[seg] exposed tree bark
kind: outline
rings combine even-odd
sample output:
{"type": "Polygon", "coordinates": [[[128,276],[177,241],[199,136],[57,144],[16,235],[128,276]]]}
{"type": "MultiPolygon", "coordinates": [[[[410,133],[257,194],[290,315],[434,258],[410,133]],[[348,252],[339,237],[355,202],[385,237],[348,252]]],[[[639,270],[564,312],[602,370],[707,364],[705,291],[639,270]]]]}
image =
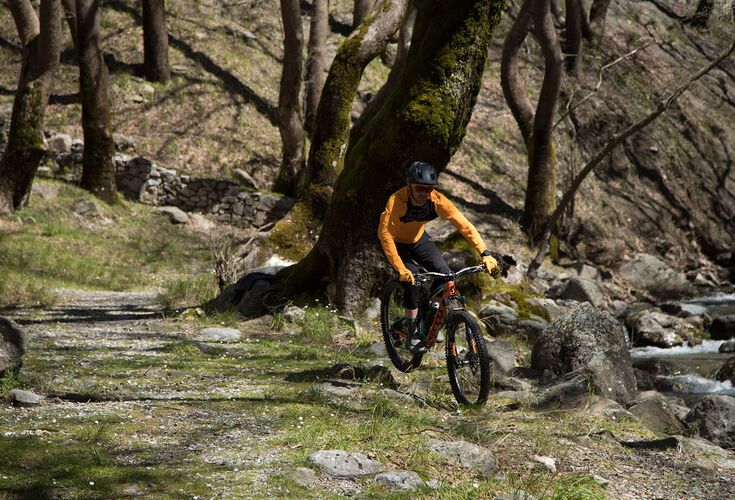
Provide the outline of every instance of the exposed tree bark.
{"type": "Polygon", "coordinates": [[[299,98],[301,89],[302,74],[303,32],[299,0],[281,0],[281,9],[284,33],[284,56],[280,86],[278,107],[279,127],[283,147],[282,164],[274,186],[276,191],[292,196],[296,195],[299,190],[298,185],[298,180],[304,166],[304,132],[299,98]]]}
{"type": "Polygon", "coordinates": [[[582,37],[582,19],[584,15],[580,0],[566,0],[565,35],[565,60],[566,70],[573,75],[578,75],[581,57],[582,37]]]}
{"type": "Polygon", "coordinates": [[[398,29],[405,15],[407,0],[379,0],[359,28],[353,31],[341,44],[329,70],[317,111],[308,162],[300,181],[300,198],[286,217],[279,221],[271,234],[271,239],[282,249],[310,246],[313,241],[313,234],[317,233],[322,222],[331,198],[334,182],[344,163],[351,121],[350,112],[364,69],[368,63],[383,51],[391,34],[398,29]]]}
{"type": "Polygon", "coordinates": [[[306,100],[305,127],[308,133],[312,133],[319,101],[326,77],[326,43],[329,32],[329,0],[313,0],[311,15],[308,56],[306,66],[306,100]]]}
{"type": "Polygon", "coordinates": [[[589,19],[589,23],[591,35],[591,40],[598,45],[604,33],[605,23],[610,0],[593,0],[590,10],[589,19]]]}
{"type": "Polygon", "coordinates": [[[527,276],[533,279],[548,251],[552,230],[559,220],[567,206],[574,198],[576,192],[584,180],[602,160],[627,138],[645,128],[669,108],[691,85],[709,72],[732,54],[735,50],[735,39],[729,47],[722,52],[712,61],[694,74],[672,92],[669,97],[659,103],[655,109],[642,119],[617,134],[613,135],[606,143],[582,169],[577,175],[570,186],[564,194],[560,202],[549,219],[540,242],[539,249],[527,271],[527,276]]]}
{"type": "Polygon", "coordinates": [[[350,112],[365,66],[384,50],[390,36],[400,27],[406,12],[407,0],[379,0],[359,28],[351,33],[340,46],[328,74],[319,104],[307,167],[302,184],[330,190],[343,164],[351,124],[350,112]]]}
{"type": "Polygon", "coordinates": [[[528,151],[529,170],[524,211],[521,223],[525,230],[534,238],[538,237],[555,205],[556,179],[556,164],[552,142],[553,118],[560,89],[562,56],[556,32],[549,9],[549,3],[544,0],[525,0],[516,19],[505,40],[501,64],[501,84],[507,102],[523,136],[528,151]],[[535,114],[521,81],[518,69],[518,52],[529,31],[532,21],[534,26],[536,35],[541,47],[545,62],[545,74],[535,114]]]}
{"type": "Polygon", "coordinates": [[[461,143],[482,83],[482,76],[493,31],[499,21],[504,0],[424,0],[419,5],[413,39],[405,67],[395,91],[372,122],[368,131],[351,150],[335,186],[334,194],[318,242],[307,257],[282,273],[288,293],[323,287],[326,280],[336,285],[336,304],[349,312],[361,308],[372,288],[385,278],[386,262],[376,236],[379,216],[389,195],[405,181],[405,163],[419,158],[431,162],[442,170],[461,143]]]}
{"type": "Polygon", "coordinates": [[[349,142],[350,146],[355,145],[368,128],[369,124],[385,103],[395,88],[399,80],[402,71],[405,65],[406,57],[410,47],[416,15],[416,0],[409,0],[408,10],[399,32],[398,48],[396,58],[386,81],[373,98],[368,103],[358,119],[351,128],[349,142]]]}
{"type": "Polygon", "coordinates": [[[170,72],[168,60],[168,37],[165,19],[165,9],[164,0],[142,0],[143,19],[144,59],[145,76],[147,80],[154,82],[167,82],[170,78],[170,72]]]}
{"type": "Polygon", "coordinates": [[[40,22],[29,0],[14,0],[8,2],[12,14],[23,46],[23,58],[17,91],[14,100],[7,145],[0,160],[0,213],[10,213],[26,202],[38,167],[46,151],[43,138],[43,129],[49,90],[55,72],[58,67],[61,44],[61,5],[59,0],[43,0],[40,5],[40,22]]]}
{"type": "Polygon", "coordinates": [[[353,11],[353,22],[352,26],[353,30],[357,28],[364,20],[367,16],[370,11],[376,0],[354,0],[353,11]]]}
{"type": "Polygon", "coordinates": [[[76,0],[62,0],[63,14],[67,22],[70,32],[75,50],[79,51],[78,50],[77,22],[76,17],[76,0]]]}
{"type": "Polygon", "coordinates": [[[561,25],[562,18],[560,10],[558,5],[557,0],[550,0],[550,9],[556,23],[560,25],[561,25]]]}
{"type": "Polygon", "coordinates": [[[81,186],[94,194],[107,203],[113,203],[116,198],[116,185],[115,170],[112,160],[114,149],[111,125],[111,84],[108,70],[104,61],[100,41],[99,0],[76,0],[76,14],[78,45],[80,93],[82,105],[82,121],[84,140],[83,167],[81,186]]]}

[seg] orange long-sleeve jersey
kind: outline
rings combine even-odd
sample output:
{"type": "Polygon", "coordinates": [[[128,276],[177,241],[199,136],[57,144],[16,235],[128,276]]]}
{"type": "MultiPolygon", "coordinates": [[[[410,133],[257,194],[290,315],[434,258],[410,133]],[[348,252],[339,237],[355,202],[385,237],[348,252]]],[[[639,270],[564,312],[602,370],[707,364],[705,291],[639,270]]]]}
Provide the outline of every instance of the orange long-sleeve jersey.
{"type": "Polygon", "coordinates": [[[423,234],[426,223],[439,217],[452,223],[462,235],[466,239],[470,242],[479,253],[485,252],[486,246],[476,229],[447,198],[436,190],[432,191],[428,201],[422,206],[415,206],[408,201],[410,196],[407,185],[391,195],[381,216],[378,231],[378,236],[385,254],[391,264],[399,272],[406,268],[397,251],[396,243],[416,243],[423,234]]]}

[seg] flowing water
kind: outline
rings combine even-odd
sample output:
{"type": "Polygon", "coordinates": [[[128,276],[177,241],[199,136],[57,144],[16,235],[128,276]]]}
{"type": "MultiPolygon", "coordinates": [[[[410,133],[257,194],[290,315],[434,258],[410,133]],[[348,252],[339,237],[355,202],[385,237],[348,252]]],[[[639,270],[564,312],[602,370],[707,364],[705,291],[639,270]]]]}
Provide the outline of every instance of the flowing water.
{"type": "MultiPolygon", "coordinates": [[[[722,382],[713,379],[714,373],[729,358],[735,356],[735,353],[720,353],[719,348],[726,341],[704,340],[700,345],[692,347],[684,346],[669,348],[647,347],[631,348],[631,356],[635,359],[644,359],[663,360],[672,367],[672,374],[662,377],[674,391],[683,395],[724,394],[735,396],[735,389],[730,381],[722,382]]],[[[699,314],[706,313],[713,318],[720,316],[735,314],[735,293],[719,293],[713,295],[692,299],[682,303],[682,309],[692,314],[699,314]]]]}

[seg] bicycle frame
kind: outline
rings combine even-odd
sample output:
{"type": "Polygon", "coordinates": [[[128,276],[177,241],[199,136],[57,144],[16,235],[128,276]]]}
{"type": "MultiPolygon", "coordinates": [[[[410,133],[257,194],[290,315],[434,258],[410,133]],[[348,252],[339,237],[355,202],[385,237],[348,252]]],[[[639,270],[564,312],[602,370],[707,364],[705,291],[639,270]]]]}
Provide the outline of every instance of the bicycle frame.
{"type": "Polygon", "coordinates": [[[441,299],[439,302],[439,306],[435,314],[427,336],[423,341],[424,345],[429,346],[433,346],[440,330],[444,324],[448,316],[448,308],[449,300],[455,298],[461,301],[461,299],[456,289],[455,282],[453,281],[449,281],[444,284],[441,299]]]}

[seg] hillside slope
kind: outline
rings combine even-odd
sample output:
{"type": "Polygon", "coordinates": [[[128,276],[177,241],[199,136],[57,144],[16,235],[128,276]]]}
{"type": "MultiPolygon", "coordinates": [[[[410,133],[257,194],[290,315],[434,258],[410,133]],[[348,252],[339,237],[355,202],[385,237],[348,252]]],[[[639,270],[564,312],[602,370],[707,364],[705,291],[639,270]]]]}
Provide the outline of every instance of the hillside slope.
{"type": "MultiPolygon", "coordinates": [[[[116,0],[103,4],[104,47],[112,70],[115,92],[114,131],[133,137],[139,153],[184,172],[229,177],[233,168],[244,168],[262,183],[271,180],[280,160],[280,140],[274,117],[282,53],[280,20],[276,3],[257,1],[229,3],[217,0],[167,2],[174,79],[167,85],[150,85],[139,78],[142,60],[142,39],[137,2],[116,0]]],[[[723,266],[732,266],[735,229],[735,175],[732,168],[735,155],[735,65],[732,58],[693,87],[665,116],[624,144],[586,183],[577,197],[574,218],[568,226],[570,240],[564,250],[571,258],[583,258],[609,266],[638,250],[662,254],[675,266],[699,268],[702,254],[723,266]]],[[[603,43],[599,48],[585,48],[583,71],[577,82],[565,79],[561,106],[572,93],[578,99],[596,87],[599,67],[637,48],[645,47],[605,71],[599,91],[556,129],[560,192],[588,157],[604,144],[605,138],[646,114],[666,91],[709,60],[731,40],[735,32],[734,22],[714,18],[706,31],[686,27],[662,14],[651,2],[612,2],[603,43]],[[577,128],[577,149],[571,154],[572,121],[577,128]]],[[[466,139],[444,175],[446,190],[469,214],[485,237],[500,248],[524,254],[525,239],[517,224],[523,204],[526,169],[523,144],[500,90],[499,63],[502,41],[519,2],[511,0],[490,54],[485,80],[466,139]]],[[[72,52],[67,48],[49,112],[48,128],[81,137],[80,117],[72,52]]],[[[0,115],[8,116],[21,55],[8,8],[0,6],[0,63],[8,69],[0,74],[0,115]]],[[[331,51],[336,48],[350,20],[351,1],[330,2],[332,21],[331,51]]],[[[367,69],[359,96],[365,98],[379,87],[389,69],[376,60],[367,69]]],[[[537,45],[532,41],[528,44],[526,77],[531,87],[540,85],[542,74],[537,45]]]]}

